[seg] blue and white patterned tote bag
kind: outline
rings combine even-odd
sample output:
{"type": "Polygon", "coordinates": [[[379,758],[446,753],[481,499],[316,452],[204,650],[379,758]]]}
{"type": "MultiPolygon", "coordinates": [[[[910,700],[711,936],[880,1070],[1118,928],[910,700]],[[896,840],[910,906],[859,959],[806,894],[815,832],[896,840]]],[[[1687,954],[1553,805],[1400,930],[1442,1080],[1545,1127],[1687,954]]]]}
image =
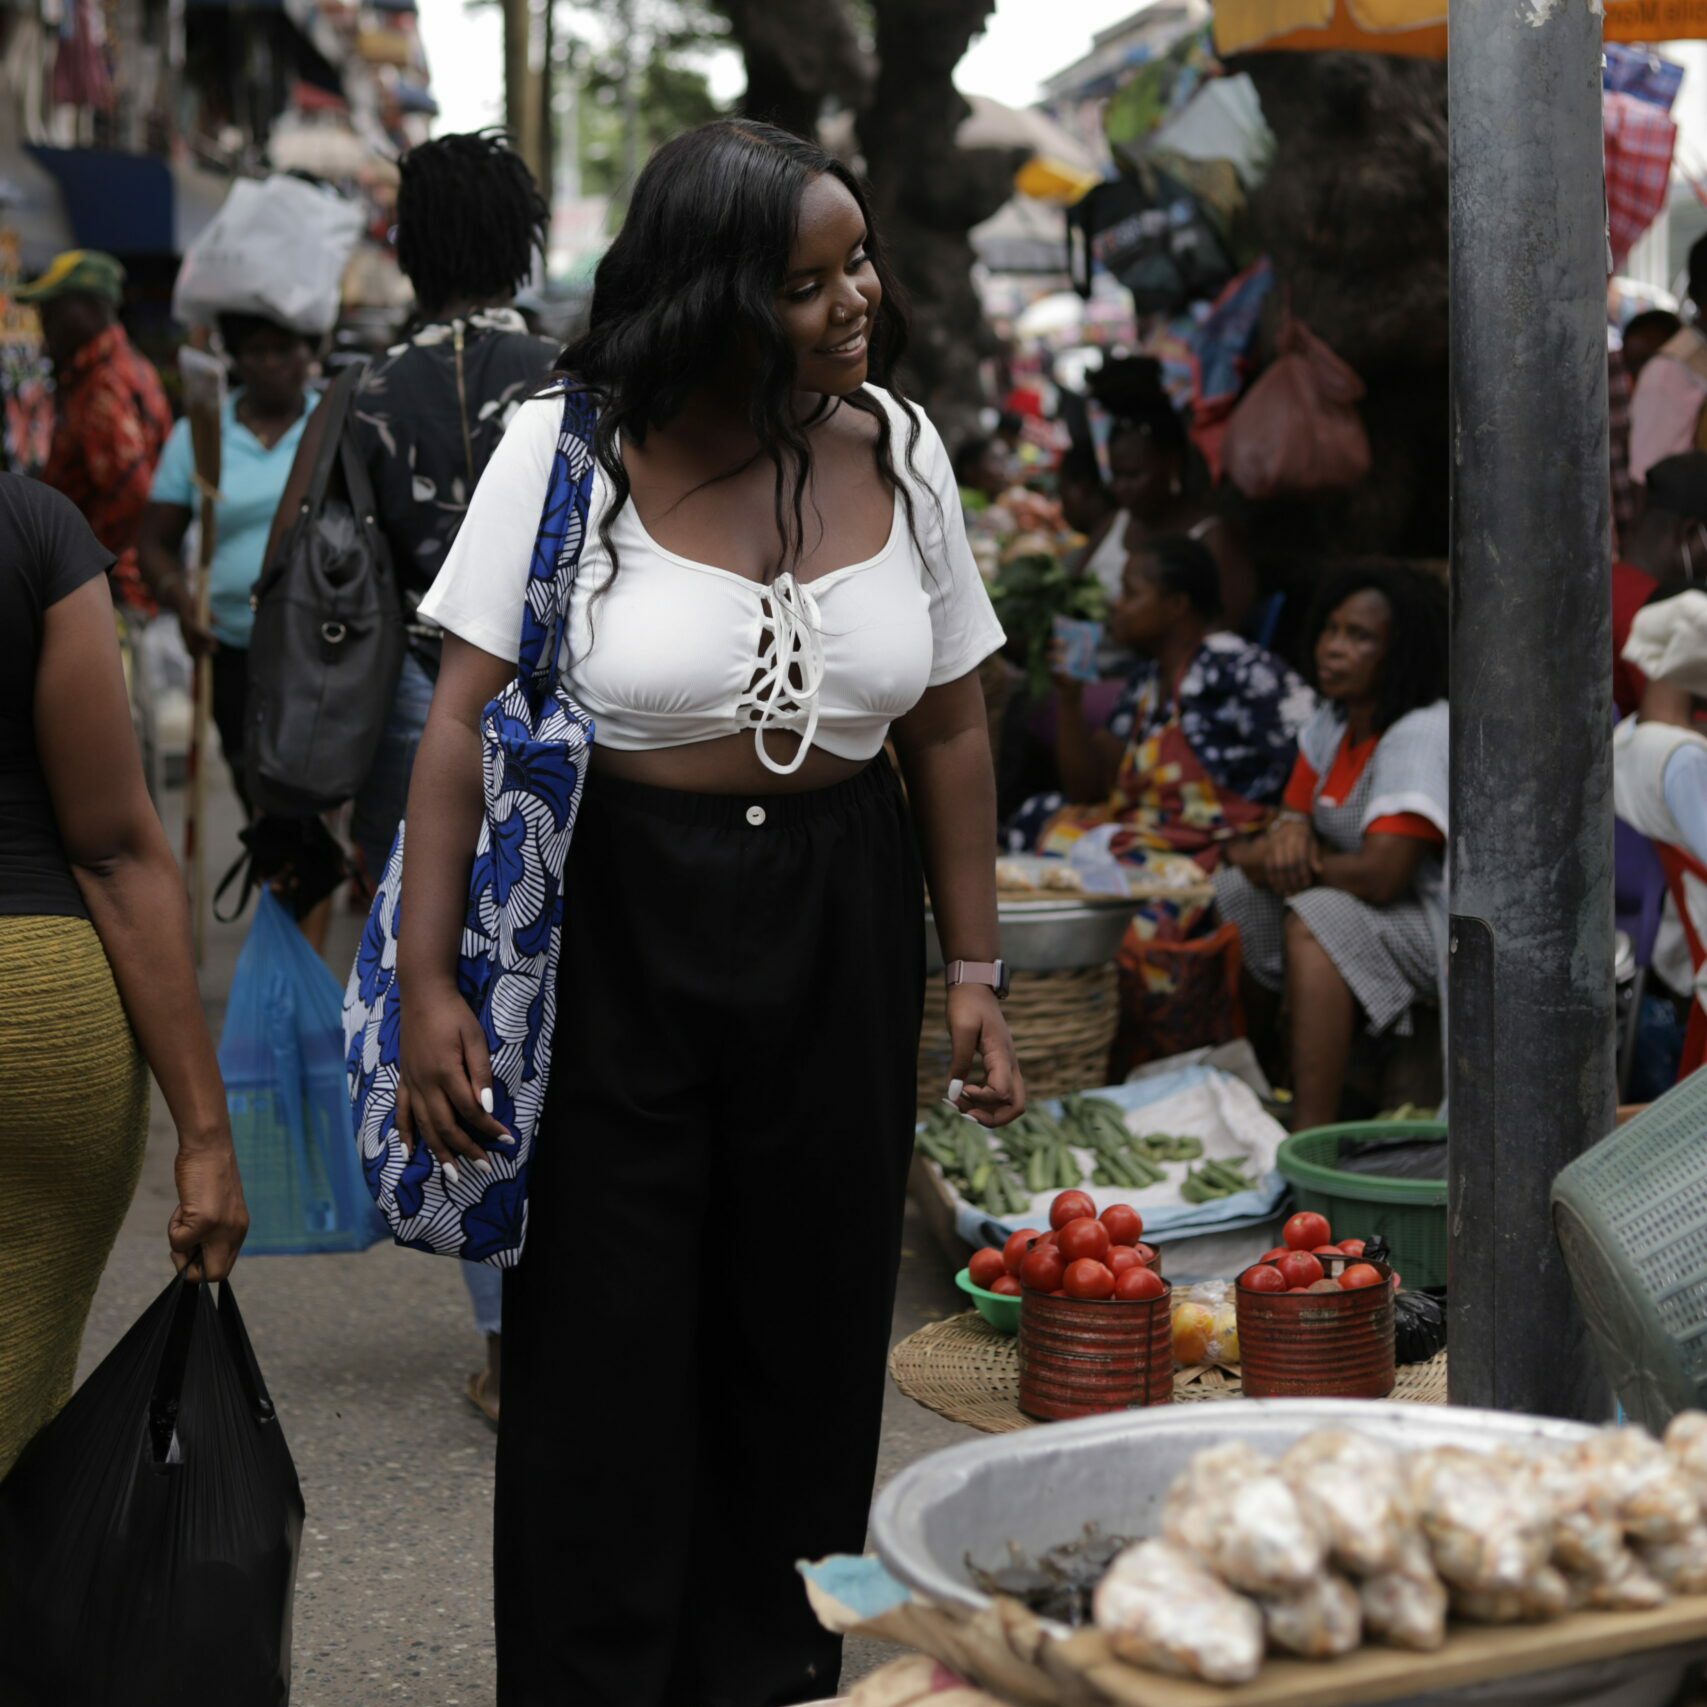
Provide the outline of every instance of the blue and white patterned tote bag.
{"type": "Polygon", "coordinates": [[[573,584],[587,528],[593,473],[593,405],[584,391],[565,390],[563,419],[527,582],[516,677],[482,712],[483,817],[471,877],[458,969],[459,989],[483,1026],[492,1062],[494,1113],[517,1142],[488,1146],[489,1172],[464,1164],[454,1185],[424,1143],[406,1147],[395,1125],[401,1002],[395,974],[407,825],[400,827],[362,937],[343,1003],[346,1062],[358,1145],[368,1187],[401,1245],[500,1267],[514,1266],[525,1245],[529,1165],[547,1086],[555,1021],[564,869],[594,738],[594,723],[555,680],[573,584]]]}

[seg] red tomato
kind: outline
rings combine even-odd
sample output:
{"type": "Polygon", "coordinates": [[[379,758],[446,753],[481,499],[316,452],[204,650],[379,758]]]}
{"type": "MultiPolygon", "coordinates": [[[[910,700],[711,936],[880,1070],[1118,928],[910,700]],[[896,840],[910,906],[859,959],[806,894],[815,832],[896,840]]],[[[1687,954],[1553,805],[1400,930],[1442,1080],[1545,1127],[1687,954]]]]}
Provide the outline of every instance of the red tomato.
{"type": "Polygon", "coordinates": [[[995,1279],[1006,1272],[1005,1262],[1001,1251],[992,1247],[985,1247],[974,1252],[969,1263],[969,1277],[974,1284],[987,1289],[995,1279]]]}
{"type": "Polygon", "coordinates": [[[1143,1223],[1140,1214],[1127,1204],[1115,1204],[1102,1212],[1100,1219],[1108,1230],[1111,1243],[1118,1247],[1129,1247],[1137,1244],[1142,1235],[1143,1223]]]}
{"type": "Polygon", "coordinates": [[[1324,1277],[1323,1266],[1316,1256],[1305,1250],[1294,1250],[1277,1260],[1274,1266],[1289,1290],[1307,1287],[1324,1277]]]}
{"type": "Polygon", "coordinates": [[[1301,1211],[1290,1217],[1283,1227],[1283,1242],[1293,1250],[1308,1252],[1317,1246],[1332,1241],[1331,1226],[1325,1217],[1315,1212],[1301,1211]]]}
{"type": "Polygon", "coordinates": [[[1329,1243],[1316,1246],[1312,1248],[1312,1254],[1319,1256],[1329,1255],[1334,1256],[1343,1256],[1347,1254],[1341,1245],[1329,1243]]]}
{"type": "Polygon", "coordinates": [[[1287,1287],[1277,1268],[1272,1265],[1260,1263],[1249,1268],[1240,1275],[1239,1284],[1247,1290],[1267,1293],[1284,1292],[1287,1287]]]}
{"type": "Polygon", "coordinates": [[[1309,1295],[1311,1290],[1309,1287],[1299,1286],[1301,1287],[1292,1287],[1287,1289],[1287,1295],[1293,1295],[1300,1294],[1305,1295],[1309,1295]]]}
{"type": "Polygon", "coordinates": [[[1362,1238],[1352,1238],[1339,1241],[1340,1247],[1345,1254],[1356,1257],[1360,1257],[1364,1254],[1365,1242],[1362,1238]]]}
{"type": "Polygon", "coordinates": [[[1004,1267],[1010,1276],[1017,1275],[1031,1242],[1039,1237],[1039,1231],[1034,1228],[1023,1228],[1010,1235],[1003,1247],[1002,1254],[1004,1267]]]}
{"type": "Polygon", "coordinates": [[[1271,1262],[1288,1253],[1290,1246],[1282,1245],[1266,1250],[1258,1260],[1262,1262],[1271,1262]]]}
{"type": "Polygon", "coordinates": [[[1114,1298],[1123,1301],[1136,1301],[1162,1297],[1166,1290],[1166,1282],[1150,1268],[1141,1265],[1127,1268],[1115,1281],[1114,1298]]]}
{"type": "Polygon", "coordinates": [[[1066,1270],[1063,1283],[1067,1295],[1073,1298],[1095,1300],[1107,1299],[1114,1293],[1115,1277],[1103,1263],[1089,1258],[1073,1261],[1066,1270]]]}
{"type": "Polygon", "coordinates": [[[989,1290],[994,1293],[1005,1296],[1017,1296],[1021,1294],[1022,1288],[1020,1282],[1012,1276],[1004,1273],[993,1282],[989,1290]]]}
{"type": "Polygon", "coordinates": [[[1059,1228],[1058,1247],[1069,1263],[1084,1259],[1100,1262],[1110,1249],[1111,1241],[1107,1227],[1094,1217],[1078,1217],[1059,1228]]]}
{"type": "Polygon", "coordinates": [[[1144,1259],[1137,1250],[1129,1246],[1117,1244],[1111,1247],[1104,1259],[1105,1264],[1117,1277],[1129,1268],[1146,1266],[1144,1259]]]}
{"type": "Polygon", "coordinates": [[[1019,1279],[1026,1290],[1051,1293],[1061,1286],[1067,1263],[1057,1248],[1040,1246],[1028,1254],[1020,1269],[1019,1279]]]}
{"type": "Polygon", "coordinates": [[[1380,1284],[1382,1276],[1375,1267],[1366,1263],[1354,1263],[1346,1268],[1339,1278],[1339,1285],[1345,1289],[1355,1289],[1367,1286],[1380,1284]]]}
{"type": "Polygon", "coordinates": [[[1154,1246],[1141,1242],[1134,1248],[1146,1266],[1154,1266],[1157,1260],[1158,1253],[1154,1246]]]}
{"type": "Polygon", "coordinates": [[[1058,1244],[1059,1235],[1057,1231],[1052,1230],[1039,1237],[1035,1246],[1054,1247],[1058,1244]]]}
{"type": "Polygon", "coordinates": [[[1095,1218],[1097,1212],[1093,1199],[1080,1189],[1060,1192],[1053,1200],[1050,1207],[1050,1227],[1058,1231],[1070,1221],[1085,1217],[1095,1218]]]}

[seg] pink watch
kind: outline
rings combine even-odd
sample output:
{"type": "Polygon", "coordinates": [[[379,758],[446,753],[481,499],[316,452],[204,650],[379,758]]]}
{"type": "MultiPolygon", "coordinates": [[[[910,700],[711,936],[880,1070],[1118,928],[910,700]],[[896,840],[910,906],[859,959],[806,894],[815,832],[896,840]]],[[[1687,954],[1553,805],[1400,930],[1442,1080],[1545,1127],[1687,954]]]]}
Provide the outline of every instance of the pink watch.
{"type": "Polygon", "coordinates": [[[1010,978],[1009,969],[1005,960],[998,959],[993,962],[975,962],[964,960],[956,960],[948,963],[945,969],[945,984],[950,988],[963,983],[972,983],[990,986],[999,1000],[1009,994],[1010,978]]]}

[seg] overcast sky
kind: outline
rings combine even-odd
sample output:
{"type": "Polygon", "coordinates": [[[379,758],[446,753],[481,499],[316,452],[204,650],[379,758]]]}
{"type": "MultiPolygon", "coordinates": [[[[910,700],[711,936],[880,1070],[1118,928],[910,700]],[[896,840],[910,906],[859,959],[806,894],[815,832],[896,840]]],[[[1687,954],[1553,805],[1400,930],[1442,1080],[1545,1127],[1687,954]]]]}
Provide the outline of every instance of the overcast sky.
{"type": "MultiPolygon", "coordinates": [[[[963,92],[988,95],[1018,107],[1036,100],[1040,81],[1088,52],[1093,34],[1139,10],[1139,0],[998,0],[985,35],[974,44],[958,70],[957,81],[963,92]]],[[[465,130],[500,121],[502,111],[501,14],[496,5],[467,10],[463,0],[419,0],[419,18],[440,110],[439,131],[465,130]]],[[[709,67],[716,92],[726,99],[738,94],[744,82],[737,57],[728,52],[709,67]]]]}

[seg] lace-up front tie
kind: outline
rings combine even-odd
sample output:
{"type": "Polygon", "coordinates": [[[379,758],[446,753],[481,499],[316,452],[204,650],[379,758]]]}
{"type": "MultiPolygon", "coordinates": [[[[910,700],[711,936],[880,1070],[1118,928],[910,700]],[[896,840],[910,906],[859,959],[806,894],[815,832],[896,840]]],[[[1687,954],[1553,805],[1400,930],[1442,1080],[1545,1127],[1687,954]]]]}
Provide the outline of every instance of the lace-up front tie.
{"type": "Polygon", "coordinates": [[[791,573],[785,573],[760,591],[759,658],[752,677],[735,708],[738,719],[754,729],[756,750],[761,763],[775,775],[791,775],[803,765],[817,728],[825,667],[820,606],[808,587],[802,586],[791,573]],[[766,735],[771,729],[800,734],[800,743],[791,761],[780,764],[766,750],[766,735]]]}

